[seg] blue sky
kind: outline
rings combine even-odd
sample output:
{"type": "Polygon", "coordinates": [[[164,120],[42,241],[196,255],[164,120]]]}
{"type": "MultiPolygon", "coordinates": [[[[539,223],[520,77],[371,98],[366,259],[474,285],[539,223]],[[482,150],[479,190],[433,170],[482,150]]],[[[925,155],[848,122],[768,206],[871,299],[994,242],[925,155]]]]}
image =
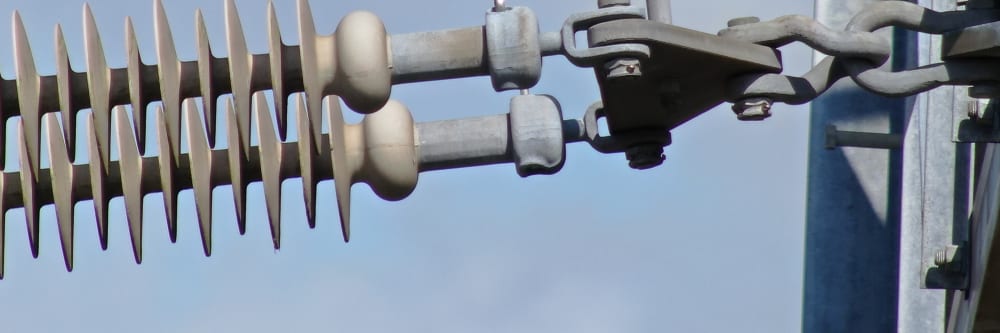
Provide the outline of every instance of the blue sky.
{"type": "MultiPolygon", "coordinates": [[[[5,279],[0,282],[0,322],[8,332],[114,332],[317,331],[654,332],[794,332],[800,327],[808,108],[776,105],[775,116],[761,123],[739,123],[725,104],[676,129],[663,166],[645,171],[630,170],[622,154],[603,155],[580,143],[568,146],[566,167],[556,175],[520,179],[511,164],[422,174],[415,193],[401,202],[382,202],[364,186],[354,187],[352,243],[341,241],[332,182],[319,184],[318,228],[308,230],[298,180],[284,182],[282,250],[272,250],[260,184],[250,186],[247,236],[238,235],[228,186],[215,189],[213,257],[203,257],[191,192],[180,194],[179,239],[175,245],[168,241],[159,194],[146,196],[143,265],[133,264],[121,198],[111,202],[110,250],[100,251],[90,202],[77,204],[75,271],[64,271],[52,207],[42,209],[41,258],[31,259],[21,210],[8,211],[5,279]]],[[[318,32],[331,33],[340,17],[352,10],[367,9],[379,14],[392,34],[482,25],[491,1],[369,1],[312,1],[318,32]]],[[[494,93],[487,77],[396,86],[392,96],[409,106],[417,122],[504,113],[511,93],[494,93]]],[[[75,70],[84,68],[80,0],[11,0],[0,2],[0,13],[22,12],[41,74],[54,74],[52,28],[62,23],[75,70]]],[[[761,1],[705,0],[674,2],[674,24],[711,33],[723,28],[730,17],[757,16],[767,19],[786,14],[811,15],[812,1],[773,0],[761,1]]],[[[124,67],[124,16],[133,16],[145,60],[155,59],[152,26],[152,1],[103,0],[92,3],[111,67],[124,67]]],[[[542,81],[532,92],[550,94],[560,100],[565,117],[578,118],[599,96],[591,73],[554,56],[545,59],[542,81]]],[[[181,59],[195,59],[194,9],[203,9],[215,55],[225,55],[222,1],[172,1],[164,1],[181,59]]],[[[507,1],[535,9],[543,31],[555,31],[569,14],[593,9],[596,1],[521,1],[507,1]]],[[[251,51],[266,51],[265,0],[237,1],[251,51]]],[[[294,1],[275,1],[285,43],[297,44],[294,1]]],[[[784,51],[786,73],[804,73],[812,58],[804,47],[791,47],[784,51]]],[[[11,52],[0,52],[0,71],[6,79],[14,76],[11,52]]],[[[0,45],[10,45],[10,29],[0,29],[0,45]]]]}

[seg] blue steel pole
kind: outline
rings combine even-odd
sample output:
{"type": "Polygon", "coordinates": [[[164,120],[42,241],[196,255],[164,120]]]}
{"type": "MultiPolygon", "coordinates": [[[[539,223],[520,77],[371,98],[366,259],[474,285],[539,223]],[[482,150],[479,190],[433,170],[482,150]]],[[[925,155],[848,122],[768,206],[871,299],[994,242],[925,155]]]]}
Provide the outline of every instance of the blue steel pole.
{"type": "MultiPolygon", "coordinates": [[[[826,127],[832,125],[842,130],[878,133],[900,133],[904,126],[906,99],[882,97],[865,91],[846,78],[812,103],[808,175],[802,327],[804,332],[896,332],[898,300],[899,225],[901,170],[901,150],[844,147],[833,150],[824,149],[826,127]]],[[[816,19],[831,28],[843,28],[854,14],[875,0],[816,0],[816,19]]],[[[894,39],[894,65],[905,64],[912,56],[905,36],[886,36],[894,39]]]]}

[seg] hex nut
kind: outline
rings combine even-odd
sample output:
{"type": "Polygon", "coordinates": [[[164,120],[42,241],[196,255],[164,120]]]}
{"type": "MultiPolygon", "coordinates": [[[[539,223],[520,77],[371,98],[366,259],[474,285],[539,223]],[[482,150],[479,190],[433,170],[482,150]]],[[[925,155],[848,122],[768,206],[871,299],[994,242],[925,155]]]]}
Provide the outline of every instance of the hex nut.
{"type": "Polygon", "coordinates": [[[650,143],[648,144],[641,144],[630,147],[625,151],[627,160],[629,161],[629,166],[634,169],[641,170],[647,169],[661,165],[665,159],[662,145],[650,143]]]}

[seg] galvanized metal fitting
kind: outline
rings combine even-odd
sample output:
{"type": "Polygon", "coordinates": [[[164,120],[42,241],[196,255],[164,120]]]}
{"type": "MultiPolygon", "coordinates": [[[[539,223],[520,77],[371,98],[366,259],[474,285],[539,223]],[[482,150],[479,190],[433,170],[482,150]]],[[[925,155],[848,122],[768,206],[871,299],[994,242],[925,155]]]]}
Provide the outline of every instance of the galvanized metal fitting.
{"type": "Polygon", "coordinates": [[[772,115],[770,111],[773,103],[770,98],[762,97],[741,99],[733,104],[732,109],[740,121],[759,121],[768,118],[772,115]]]}
{"type": "Polygon", "coordinates": [[[598,24],[632,18],[645,19],[645,10],[639,7],[627,6],[614,6],[612,7],[599,9],[595,11],[573,14],[568,17],[560,30],[563,55],[573,64],[580,67],[596,67],[613,58],[627,58],[648,59],[652,52],[649,46],[644,44],[635,42],[617,43],[611,45],[595,46],[580,49],[576,44],[575,33],[585,31],[598,24]]]}
{"type": "Polygon", "coordinates": [[[605,65],[605,67],[608,71],[608,79],[619,78],[638,77],[642,75],[641,68],[641,64],[638,59],[630,58],[622,58],[609,61],[605,65]]]}
{"type": "Polygon", "coordinates": [[[565,145],[562,125],[563,121],[559,104],[554,98],[546,95],[519,95],[513,97],[510,102],[509,124],[514,157],[514,161],[518,175],[525,177],[533,175],[541,175],[554,174],[562,168],[565,160],[565,145]]]}
{"type": "Polygon", "coordinates": [[[903,143],[903,135],[897,134],[875,133],[838,130],[834,124],[826,126],[825,149],[830,150],[839,147],[854,147],[884,149],[898,149],[902,147],[903,143]]]}
{"type": "Polygon", "coordinates": [[[625,152],[626,157],[629,162],[629,166],[634,169],[641,170],[652,168],[660,165],[664,162],[665,158],[663,147],[660,143],[644,143],[628,147],[625,152]]]}
{"type": "Polygon", "coordinates": [[[537,84],[541,76],[542,58],[538,21],[533,11],[523,7],[509,7],[502,11],[495,10],[486,14],[485,35],[487,50],[489,72],[494,89],[499,91],[530,88],[537,84]]]}

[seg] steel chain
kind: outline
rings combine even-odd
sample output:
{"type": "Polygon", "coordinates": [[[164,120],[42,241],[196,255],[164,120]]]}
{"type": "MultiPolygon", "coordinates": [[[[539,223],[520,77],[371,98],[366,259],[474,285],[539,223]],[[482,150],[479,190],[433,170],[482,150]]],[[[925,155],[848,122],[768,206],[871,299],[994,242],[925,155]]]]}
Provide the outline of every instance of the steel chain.
{"type": "Polygon", "coordinates": [[[938,12],[912,3],[901,1],[887,1],[873,4],[854,17],[843,31],[834,30],[810,18],[802,16],[785,16],[769,21],[732,26],[719,32],[720,36],[777,48],[799,41],[828,56],[802,76],[779,74],[749,74],[736,77],[728,81],[727,94],[731,103],[750,98],[767,98],[788,104],[802,104],[813,100],[842,78],[849,77],[860,86],[875,93],[888,96],[907,96],[917,94],[944,85],[971,85],[1000,78],[1000,62],[987,59],[970,59],[952,60],[894,72],[890,68],[892,43],[874,32],[880,29],[892,26],[920,33],[940,35],[945,33],[1000,20],[1000,10],[969,10],[938,12]]]}

